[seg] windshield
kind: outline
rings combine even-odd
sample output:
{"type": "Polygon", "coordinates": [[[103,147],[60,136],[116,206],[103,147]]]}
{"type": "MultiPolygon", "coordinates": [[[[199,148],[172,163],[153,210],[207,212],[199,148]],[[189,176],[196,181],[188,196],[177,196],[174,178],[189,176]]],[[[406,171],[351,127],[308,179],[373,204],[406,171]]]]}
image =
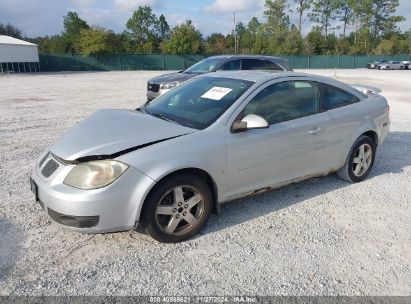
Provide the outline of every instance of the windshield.
{"type": "Polygon", "coordinates": [[[209,58],[211,59],[205,59],[192,66],[183,72],[193,74],[199,74],[209,72],[215,68],[218,64],[222,62],[223,59],[209,58]]]}
{"type": "Polygon", "coordinates": [[[254,82],[236,79],[213,77],[200,77],[191,80],[157,98],[147,105],[144,109],[150,115],[166,120],[173,121],[177,123],[191,128],[200,129],[205,129],[213,123],[239,98],[254,84],[254,82]]]}

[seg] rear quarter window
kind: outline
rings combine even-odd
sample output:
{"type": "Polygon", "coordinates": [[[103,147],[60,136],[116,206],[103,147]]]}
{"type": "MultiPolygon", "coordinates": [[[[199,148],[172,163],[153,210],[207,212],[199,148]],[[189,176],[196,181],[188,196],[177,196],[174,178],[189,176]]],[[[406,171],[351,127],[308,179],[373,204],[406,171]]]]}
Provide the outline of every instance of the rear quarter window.
{"type": "Polygon", "coordinates": [[[342,89],[329,85],[320,82],[319,87],[320,85],[321,106],[321,110],[328,110],[348,105],[359,102],[360,100],[358,97],[342,89]]]}
{"type": "Polygon", "coordinates": [[[219,69],[220,70],[225,71],[240,70],[241,64],[241,60],[233,60],[228,62],[227,62],[222,65],[219,69]]]}
{"type": "Polygon", "coordinates": [[[279,66],[279,65],[273,62],[268,60],[256,59],[243,59],[242,68],[244,70],[277,70],[279,71],[284,69],[279,66]]]}

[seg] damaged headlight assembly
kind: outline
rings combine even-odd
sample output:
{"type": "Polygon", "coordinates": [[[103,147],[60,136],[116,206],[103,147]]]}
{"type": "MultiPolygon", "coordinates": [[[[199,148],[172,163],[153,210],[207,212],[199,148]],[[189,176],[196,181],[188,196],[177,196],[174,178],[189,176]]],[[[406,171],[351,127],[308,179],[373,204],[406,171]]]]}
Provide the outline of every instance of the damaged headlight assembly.
{"type": "Polygon", "coordinates": [[[98,160],[78,164],[72,169],[64,180],[64,184],[73,187],[81,189],[86,190],[96,189],[104,187],[112,183],[120,177],[129,167],[129,166],[121,162],[113,160],[98,160]]]}

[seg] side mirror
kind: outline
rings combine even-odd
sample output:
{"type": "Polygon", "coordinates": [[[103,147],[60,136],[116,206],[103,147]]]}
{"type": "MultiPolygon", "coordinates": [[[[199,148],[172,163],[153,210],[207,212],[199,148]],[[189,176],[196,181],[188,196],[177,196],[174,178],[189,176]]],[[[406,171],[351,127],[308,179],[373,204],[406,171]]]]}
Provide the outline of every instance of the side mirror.
{"type": "Polygon", "coordinates": [[[245,132],[243,131],[254,129],[259,129],[268,128],[269,126],[266,120],[260,116],[253,114],[249,114],[240,121],[237,121],[233,123],[231,130],[234,133],[245,132]]]}

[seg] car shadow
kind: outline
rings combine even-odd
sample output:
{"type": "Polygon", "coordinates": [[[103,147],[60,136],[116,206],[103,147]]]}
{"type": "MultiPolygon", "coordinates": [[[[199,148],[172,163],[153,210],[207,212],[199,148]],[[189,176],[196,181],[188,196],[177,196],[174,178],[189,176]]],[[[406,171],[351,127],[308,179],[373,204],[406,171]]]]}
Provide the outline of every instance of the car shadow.
{"type": "Polygon", "coordinates": [[[373,169],[370,174],[369,179],[383,174],[394,173],[402,173],[404,167],[411,166],[411,132],[399,132],[395,131],[390,133],[387,138],[383,145],[380,146],[377,151],[377,157],[373,169]]]}
{"type": "MultiPolygon", "coordinates": [[[[292,205],[297,204],[317,196],[322,195],[335,190],[350,186],[351,184],[338,178],[335,174],[331,174],[323,177],[312,178],[302,182],[288,185],[263,194],[236,200],[221,205],[221,209],[218,216],[212,216],[209,221],[201,232],[199,237],[203,235],[234,226],[282,209],[292,205]]],[[[376,161],[368,179],[372,179],[385,174],[398,174],[402,173],[404,168],[411,165],[411,132],[391,132],[387,138],[384,144],[378,148],[376,161]]]]}
{"type": "Polygon", "coordinates": [[[0,232],[1,230],[0,239],[0,282],[4,281],[14,268],[21,248],[20,244],[22,239],[20,231],[16,227],[11,221],[2,215],[0,215],[0,232]]]}

